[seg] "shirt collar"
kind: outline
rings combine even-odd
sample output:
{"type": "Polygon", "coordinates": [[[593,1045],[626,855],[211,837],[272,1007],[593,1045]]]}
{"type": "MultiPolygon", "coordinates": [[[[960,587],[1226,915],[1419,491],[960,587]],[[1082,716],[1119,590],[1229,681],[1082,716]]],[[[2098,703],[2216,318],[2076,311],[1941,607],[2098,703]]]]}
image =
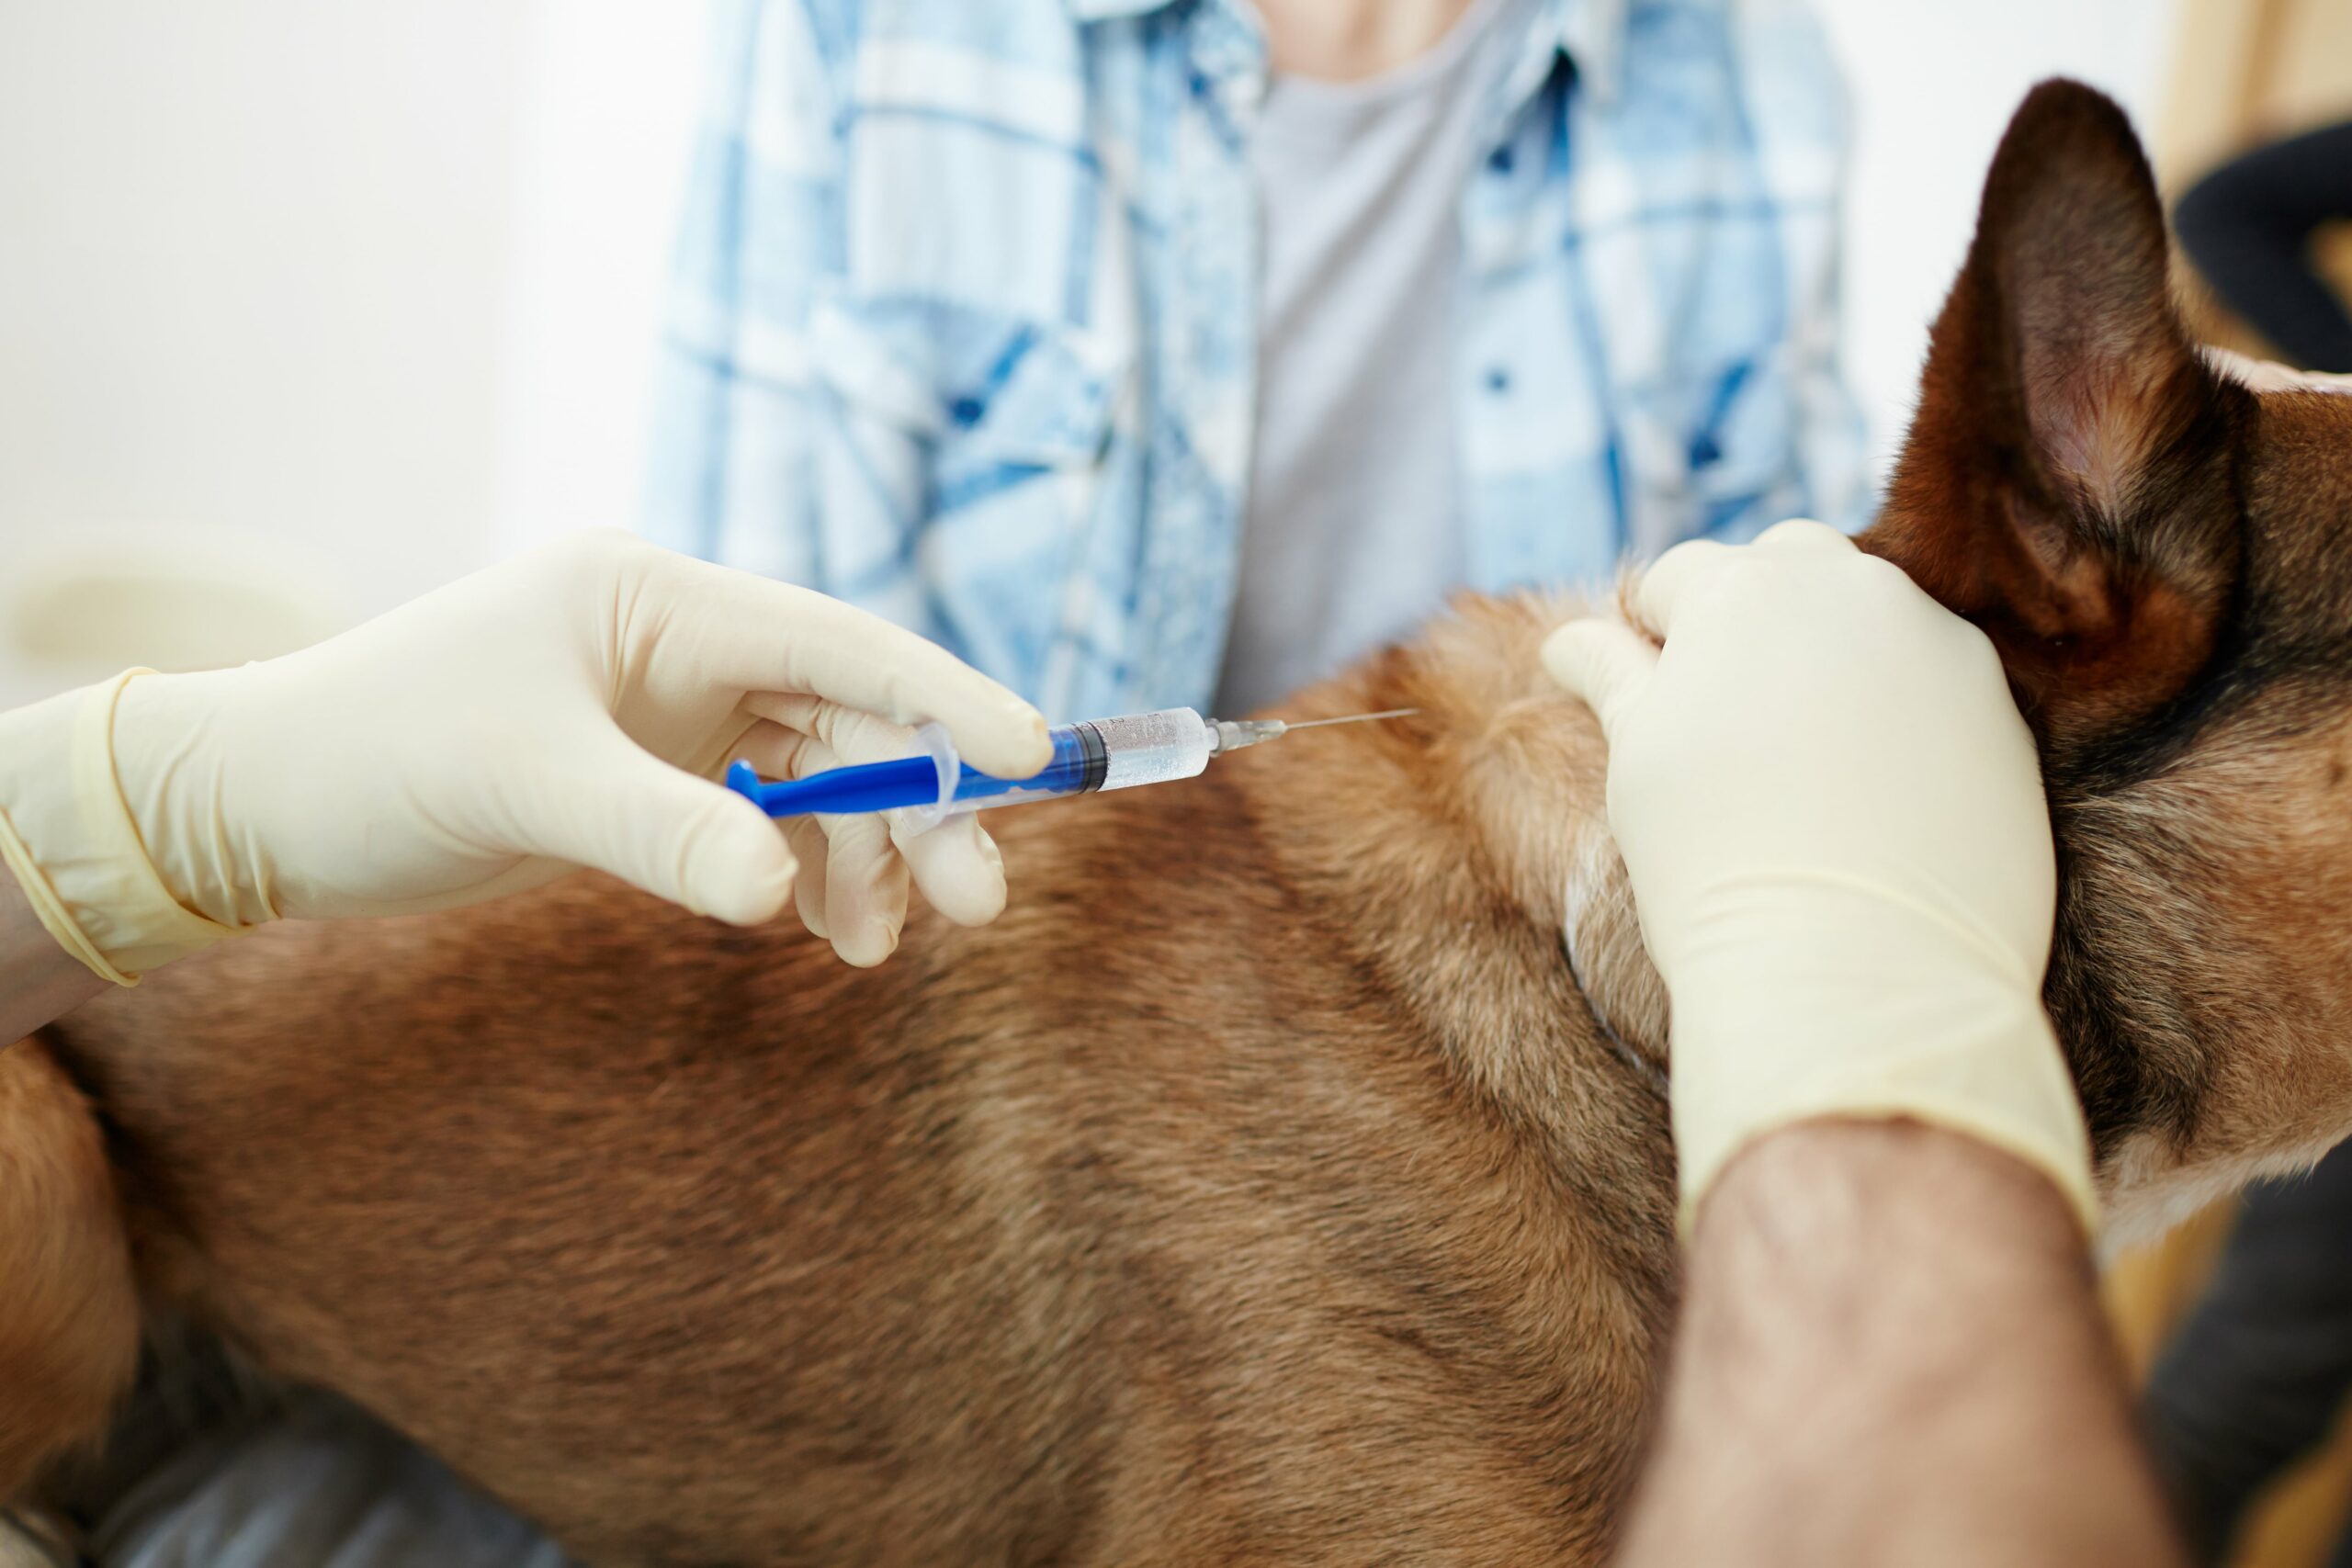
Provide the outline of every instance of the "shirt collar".
{"type": "MultiPolygon", "coordinates": [[[[1605,101],[1614,96],[1630,0],[1543,0],[1543,11],[1530,31],[1530,55],[1521,66],[1534,77],[1525,87],[1530,92],[1549,71],[1553,56],[1565,52],[1596,96],[1605,101]]],[[[1165,8],[1175,0],[1063,0],[1075,18],[1086,22],[1136,17],[1165,8]]],[[[1517,87],[1520,72],[1515,70],[1511,85],[1517,87]]]]}

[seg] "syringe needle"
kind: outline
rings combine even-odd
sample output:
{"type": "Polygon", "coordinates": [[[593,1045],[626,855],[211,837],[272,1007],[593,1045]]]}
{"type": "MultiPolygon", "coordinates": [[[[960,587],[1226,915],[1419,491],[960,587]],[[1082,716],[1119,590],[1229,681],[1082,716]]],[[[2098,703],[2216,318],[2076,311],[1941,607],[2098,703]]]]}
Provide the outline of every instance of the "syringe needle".
{"type": "Polygon", "coordinates": [[[1225,720],[1212,719],[1204,721],[1212,736],[1211,755],[1223,755],[1302,729],[1407,716],[1417,714],[1419,710],[1410,708],[1306,721],[1291,722],[1275,719],[1225,720]]]}
{"type": "Polygon", "coordinates": [[[1329,726],[1360,723],[1417,716],[1420,710],[1417,708],[1403,708],[1373,713],[1287,723],[1284,730],[1291,731],[1329,726]]]}

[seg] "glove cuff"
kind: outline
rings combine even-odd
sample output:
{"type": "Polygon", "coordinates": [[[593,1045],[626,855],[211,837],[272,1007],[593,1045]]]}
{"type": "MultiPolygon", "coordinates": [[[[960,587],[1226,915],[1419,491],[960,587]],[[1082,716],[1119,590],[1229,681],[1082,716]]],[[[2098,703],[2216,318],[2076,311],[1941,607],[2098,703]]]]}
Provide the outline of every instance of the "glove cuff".
{"type": "Polygon", "coordinates": [[[1917,1120],[1990,1144],[2048,1175],[2095,1235],[2098,1217],[2087,1134],[2075,1087],[2040,996],[2040,965],[2018,955],[2019,941],[1957,923],[1938,909],[1859,885],[1817,883],[1773,887],[1773,922],[1742,919],[1698,931],[1670,979],[1672,1094],[1686,1232],[1702,1197],[1737,1152],[1764,1134],[1814,1119],[1917,1120]]]}
{"type": "Polygon", "coordinates": [[[1675,1119],[1682,1191],[1679,1222],[1687,1236],[1705,1194],[1741,1151],[1768,1134],[1815,1120],[1917,1121],[1974,1139],[2029,1165],[2049,1178],[2076,1214],[2088,1236],[2097,1236],[2099,1218],[2086,1126],[2053,1029],[2036,1000],[2020,997],[2007,1019],[1977,1015],[1971,1029],[1907,1050],[1853,1050],[1827,1059],[1817,1071],[1776,1077],[1747,1077],[1735,1094],[1676,1098],[1675,1119]]]}
{"type": "Polygon", "coordinates": [[[240,932],[190,911],[178,902],[156,872],[117,781],[112,749],[113,711],[127,682],[152,671],[133,669],[107,682],[0,716],[0,862],[17,878],[44,929],[96,975],[114,985],[132,985],[145,971],[240,932]]]}

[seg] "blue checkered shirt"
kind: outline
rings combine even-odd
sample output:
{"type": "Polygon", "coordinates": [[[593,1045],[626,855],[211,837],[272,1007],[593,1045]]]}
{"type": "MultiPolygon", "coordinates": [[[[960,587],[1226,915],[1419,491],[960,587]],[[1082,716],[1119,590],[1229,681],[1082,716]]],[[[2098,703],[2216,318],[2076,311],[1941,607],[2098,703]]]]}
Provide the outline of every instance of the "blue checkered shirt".
{"type": "MultiPolygon", "coordinates": [[[[1245,0],[725,0],[665,341],[647,530],[675,547],[822,589],[933,637],[1062,717],[1206,703],[1216,685],[1234,596],[1253,419],[1258,212],[1246,147],[1269,74],[1261,30],[1245,0]]],[[[1867,502],[1860,425],[1837,371],[1837,263],[1845,107],[1822,34],[1800,0],[1541,0],[1464,186],[1454,417],[1465,484],[1460,527],[1474,587],[1605,580],[1620,561],[1697,535],[1736,538],[1793,513],[1853,524],[1867,502]]]]}

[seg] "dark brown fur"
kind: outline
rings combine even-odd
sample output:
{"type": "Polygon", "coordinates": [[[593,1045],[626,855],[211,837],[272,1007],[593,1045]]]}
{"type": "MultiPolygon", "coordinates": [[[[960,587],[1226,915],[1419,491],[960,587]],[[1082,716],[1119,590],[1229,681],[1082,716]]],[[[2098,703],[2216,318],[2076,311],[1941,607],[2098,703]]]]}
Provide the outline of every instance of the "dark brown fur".
{"type": "MultiPolygon", "coordinates": [[[[1196,783],[998,818],[1014,899],[984,932],[917,917],[889,967],[853,973],[797,932],[718,929],[593,878],[454,917],[266,931],[67,1020],[49,1043],[103,1115],[146,1299],[234,1340],[273,1371],[348,1393],[602,1562],[1598,1562],[1634,1466],[1673,1297],[1672,1171],[1660,1084],[1664,1017],[1597,814],[1602,760],[1589,716],[1535,674],[1534,649],[1561,604],[1475,601],[1417,641],[1302,699],[1299,715],[1417,705],[1422,716],[1236,756],[1196,783]]],[[[2131,1226],[2352,1129],[2352,818],[2340,784],[2352,737],[2352,560],[2335,537],[2352,513],[2352,401],[2250,395],[2217,382],[2188,351],[2163,292],[2164,238],[2143,164],[2111,105],[2063,85],[2030,99],[1995,165],[1976,249],[1939,327],[1917,426],[1874,543],[1996,637],[2042,735],[2065,877],[2051,998],[2092,1112],[2109,1201],[2131,1226]]],[[[81,1387],[119,1376],[127,1327],[96,1358],[56,1339],[81,1387]]],[[[0,1257],[70,1222],[13,1206],[0,1257]]],[[[89,1135],[71,1090],[50,1084],[51,1140],[89,1135]]],[[[32,1456],[0,1446],[0,1486],[32,1456]]]]}
{"type": "Polygon", "coordinates": [[[1994,162],[1971,257],[1935,330],[1917,419],[1879,525],[1866,540],[1994,637],[2040,735],[2062,862],[2061,911],[2048,994],[2086,1099],[2116,1233],[2142,1235],[2251,1175],[2312,1158],[2352,1127],[2352,807],[2336,767],[2352,734],[2352,400],[2311,392],[2258,397],[2211,371],[2187,337],[2166,294],[2167,244],[2152,179],[2122,114],[2096,93],[2052,83],[2030,96],[1994,162]]]}

